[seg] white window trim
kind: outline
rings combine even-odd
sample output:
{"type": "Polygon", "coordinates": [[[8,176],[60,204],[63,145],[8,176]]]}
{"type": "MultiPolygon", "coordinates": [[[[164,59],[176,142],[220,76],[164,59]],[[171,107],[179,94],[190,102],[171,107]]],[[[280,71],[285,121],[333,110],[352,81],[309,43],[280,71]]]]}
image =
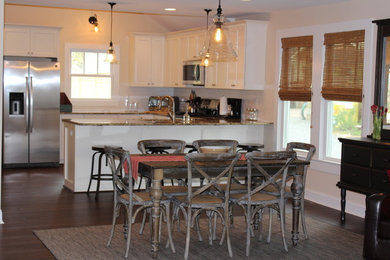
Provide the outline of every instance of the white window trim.
{"type": "MultiPolygon", "coordinates": [[[[326,141],[325,135],[326,133],[326,127],[327,101],[321,97],[322,78],[322,74],[324,62],[324,52],[323,39],[325,33],[331,33],[364,29],[365,33],[364,69],[363,88],[362,115],[362,130],[361,135],[365,136],[371,133],[371,123],[372,117],[370,107],[373,102],[374,90],[376,31],[376,25],[372,23],[372,20],[367,19],[320,25],[294,28],[277,31],[276,36],[277,50],[276,48],[277,56],[275,82],[279,82],[281,70],[281,59],[282,53],[281,42],[281,38],[313,35],[313,48],[312,95],[311,143],[317,147],[317,151],[314,156],[311,168],[338,175],[340,171],[339,168],[340,160],[331,160],[325,157],[326,141]]],[[[274,131],[276,138],[276,150],[283,150],[281,137],[283,132],[283,103],[275,93],[275,97],[278,104],[278,110],[276,124],[274,131]]]]}
{"type": "MultiPolygon", "coordinates": [[[[117,106],[118,102],[117,98],[120,92],[119,85],[119,64],[111,64],[111,76],[112,80],[111,89],[111,99],[72,99],[70,95],[68,95],[74,107],[88,107],[111,106],[117,106]]],[[[105,51],[108,49],[108,45],[98,44],[83,44],[65,43],[65,57],[64,80],[64,84],[65,92],[71,94],[71,75],[70,71],[71,65],[71,51],[76,49],[83,51],[105,51]]],[[[120,50],[119,46],[114,46],[114,50],[118,58],[120,55],[120,50]]]]}

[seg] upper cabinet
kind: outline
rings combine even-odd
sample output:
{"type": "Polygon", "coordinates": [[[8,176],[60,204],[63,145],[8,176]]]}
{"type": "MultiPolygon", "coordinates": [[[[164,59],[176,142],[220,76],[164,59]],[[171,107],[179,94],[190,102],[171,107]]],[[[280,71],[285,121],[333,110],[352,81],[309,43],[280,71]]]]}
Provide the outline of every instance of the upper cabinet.
{"type": "Polygon", "coordinates": [[[47,57],[59,57],[59,28],[55,28],[34,26],[6,25],[5,24],[4,33],[4,55],[17,56],[47,57]]]}
{"type": "Polygon", "coordinates": [[[191,60],[202,59],[199,55],[201,50],[202,50],[204,44],[206,33],[203,29],[202,31],[199,31],[191,33],[185,36],[186,40],[185,51],[185,60],[191,60]]]}
{"type": "MultiPolygon", "coordinates": [[[[123,58],[121,64],[121,81],[132,86],[151,86],[184,87],[183,82],[183,62],[191,60],[202,60],[199,54],[203,47],[205,41],[206,33],[205,28],[192,29],[164,34],[131,33],[121,45],[127,46],[121,49],[121,55],[123,58]]],[[[232,44],[238,55],[238,60],[229,62],[216,62],[211,66],[206,68],[206,88],[237,89],[263,90],[265,82],[266,44],[267,34],[267,28],[268,22],[262,21],[249,21],[245,20],[225,24],[229,29],[229,36],[232,44]]]]}
{"type": "Polygon", "coordinates": [[[166,40],[166,59],[165,63],[166,69],[166,82],[165,86],[176,87],[184,87],[183,82],[183,65],[184,61],[195,60],[201,60],[201,57],[199,55],[204,43],[206,33],[204,29],[192,29],[190,30],[168,33],[166,40]]]}
{"type": "Polygon", "coordinates": [[[162,35],[135,33],[130,35],[129,40],[130,45],[129,66],[130,86],[164,86],[164,65],[165,37],[162,35]]]}
{"type": "Polygon", "coordinates": [[[165,65],[166,69],[165,76],[165,85],[171,87],[183,87],[182,81],[183,61],[186,54],[186,49],[187,39],[182,36],[172,35],[168,35],[166,39],[166,54],[165,65]]]}
{"type": "Polygon", "coordinates": [[[238,89],[264,90],[265,80],[266,45],[267,27],[268,23],[263,21],[241,21],[233,23],[227,25],[229,29],[229,36],[232,44],[238,55],[237,61],[225,62],[217,62],[206,69],[206,88],[238,89]]]}

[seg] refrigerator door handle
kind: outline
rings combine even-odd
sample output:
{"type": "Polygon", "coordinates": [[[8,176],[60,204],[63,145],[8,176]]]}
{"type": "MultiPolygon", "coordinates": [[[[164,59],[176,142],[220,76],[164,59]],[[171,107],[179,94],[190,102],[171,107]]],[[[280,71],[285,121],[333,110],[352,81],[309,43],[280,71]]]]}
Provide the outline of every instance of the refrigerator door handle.
{"type": "Polygon", "coordinates": [[[28,77],[24,77],[26,78],[26,83],[25,100],[24,110],[25,124],[26,133],[28,133],[30,131],[29,122],[29,117],[30,111],[29,106],[30,108],[29,95],[29,81],[28,77]]]}
{"type": "Polygon", "coordinates": [[[32,77],[30,77],[30,133],[34,132],[33,131],[33,109],[34,105],[33,90],[33,86],[32,77]]]}

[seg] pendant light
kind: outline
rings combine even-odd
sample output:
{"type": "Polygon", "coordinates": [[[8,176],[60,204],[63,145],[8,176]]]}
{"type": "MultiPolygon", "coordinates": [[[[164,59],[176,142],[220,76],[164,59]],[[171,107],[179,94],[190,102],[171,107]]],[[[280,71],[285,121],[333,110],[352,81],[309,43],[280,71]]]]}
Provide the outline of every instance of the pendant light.
{"type": "Polygon", "coordinates": [[[117,63],[117,61],[115,57],[113,46],[112,37],[112,30],[113,6],[117,4],[113,2],[108,2],[111,8],[111,23],[110,40],[109,47],[107,52],[105,62],[116,63],[117,63]]]}
{"type": "Polygon", "coordinates": [[[221,0],[219,0],[219,5],[216,13],[213,19],[214,24],[210,27],[208,38],[209,36],[209,49],[208,47],[210,57],[208,58],[212,61],[233,61],[237,59],[237,55],[228,37],[228,28],[224,24],[224,16],[222,13],[221,0]]]}
{"type": "Polygon", "coordinates": [[[213,10],[211,9],[204,9],[207,15],[206,26],[206,35],[204,44],[202,49],[200,53],[200,56],[203,57],[200,65],[203,66],[207,67],[211,65],[209,49],[209,40],[208,31],[208,27],[209,21],[208,23],[209,17],[209,13],[213,10]]]}

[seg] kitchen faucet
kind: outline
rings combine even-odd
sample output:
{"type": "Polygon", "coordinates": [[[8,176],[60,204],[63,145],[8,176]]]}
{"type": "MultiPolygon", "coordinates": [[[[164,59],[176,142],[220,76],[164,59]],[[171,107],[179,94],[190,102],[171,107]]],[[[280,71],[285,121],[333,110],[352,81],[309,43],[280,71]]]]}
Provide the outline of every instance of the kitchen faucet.
{"type": "Polygon", "coordinates": [[[168,101],[168,113],[171,118],[173,123],[175,123],[175,102],[173,97],[171,96],[164,96],[162,99],[162,100],[167,99],[168,101]]]}

